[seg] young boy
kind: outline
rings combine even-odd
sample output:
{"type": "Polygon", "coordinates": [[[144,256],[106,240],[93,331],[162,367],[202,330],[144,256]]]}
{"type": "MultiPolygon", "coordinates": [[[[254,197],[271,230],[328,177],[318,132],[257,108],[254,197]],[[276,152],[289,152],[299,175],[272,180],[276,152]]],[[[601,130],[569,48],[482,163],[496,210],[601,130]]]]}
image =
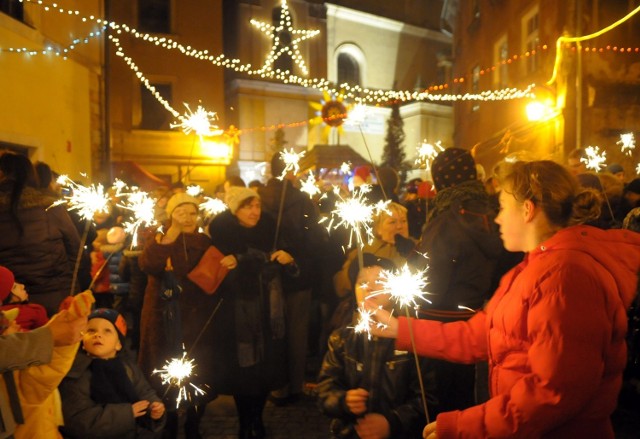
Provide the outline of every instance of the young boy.
{"type": "MultiPolygon", "coordinates": [[[[422,429],[426,422],[415,361],[409,352],[395,350],[393,340],[374,337],[370,339],[367,334],[355,332],[353,324],[334,331],[329,340],[329,348],[324,358],[318,381],[317,392],[321,411],[333,419],[330,426],[331,438],[352,439],[367,437],[402,439],[421,438],[422,429]]],[[[394,269],[394,264],[389,260],[365,252],[365,268],[359,272],[356,284],[356,297],[359,304],[363,302],[365,295],[379,288],[374,284],[382,267],[388,270],[394,269]],[[363,282],[369,287],[363,288],[363,282]]],[[[389,302],[388,295],[380,295],[371,298],[388,310],[394,306],[389,302]]],[[[425,384],[433,385],[426,377],[425,384]]]]}
{"type": "Polygon", "coordinates": [[[16,321],[22,332],[35,329],[45,325],[48,320],[47,314],[45,308],[38,304],[33,304],[29,303],[29,297],[24,285],[15,281],[14,273],[4,266],[0,266],[0,310],[18,309],[18,314],[16,321]]]}
{"type": "Polygon", "coordinates": [[[74,364],[60,386],[65,424],[63,431],[66,437],[79,439],[89,437],[116,438],[161,437],[165,421],[165,407],[149,384],[136,364],[121,353],[127,328],[124,318],[114,309],[99,308],[89,315],[89,322],[82,341],[82,349],[78,351],[74,364]]]}

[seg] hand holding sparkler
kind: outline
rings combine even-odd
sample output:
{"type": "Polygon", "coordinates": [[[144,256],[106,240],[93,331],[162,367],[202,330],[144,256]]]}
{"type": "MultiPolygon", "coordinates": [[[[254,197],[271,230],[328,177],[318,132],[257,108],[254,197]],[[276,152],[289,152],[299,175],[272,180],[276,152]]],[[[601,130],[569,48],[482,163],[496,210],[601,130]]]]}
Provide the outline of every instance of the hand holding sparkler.
{"type": "Polygon", "coordinates": [[[364,303],[364,309],[370,312],[375,319],[374,321],[379,323],[370,326],[370,333],[373,335],[386,338],[396,338],[398,334],[398,319],[392,316],[390,312],[382,308],[374,300],[366,300],[364,303]]]}
{"type": "Polygon", "coordinates": [[[351,389],[346,392],[345,399],[345,403],[347,407],[354,415],[358,416],[364,414],[367,410],[367,401],[369,397],[369,392],[361,387],[356,389],[351,389]]]}
{"type": "Polygon", "coordinates": [[[161,402],[156,401],[150,404],[150,415],[151,419],[156,420],[160,419],[164,414],[165,412],[165,405],[161,402]]]}

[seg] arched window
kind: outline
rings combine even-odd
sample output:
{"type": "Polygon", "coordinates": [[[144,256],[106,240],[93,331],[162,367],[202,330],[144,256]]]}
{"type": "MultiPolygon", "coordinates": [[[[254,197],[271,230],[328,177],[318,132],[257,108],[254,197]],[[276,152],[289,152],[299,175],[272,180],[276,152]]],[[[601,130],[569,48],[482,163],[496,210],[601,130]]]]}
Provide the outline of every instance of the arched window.
{"type": "Polygon", "coordinates": [[[358,61],[354,57],[348,53],[343,53],[338,54],[337,63],[337,78],[338,84],[347,83],[351,85],[361,85],[360,68],[358,61]]]}

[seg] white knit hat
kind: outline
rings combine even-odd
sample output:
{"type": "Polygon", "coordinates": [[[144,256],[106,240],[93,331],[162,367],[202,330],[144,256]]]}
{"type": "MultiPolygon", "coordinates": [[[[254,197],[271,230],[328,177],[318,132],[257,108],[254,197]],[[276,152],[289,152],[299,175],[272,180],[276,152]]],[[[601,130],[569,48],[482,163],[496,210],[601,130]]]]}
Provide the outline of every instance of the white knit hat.
{"type": "Polygon", "coordinates": [[[171,197],[168,202],[165,209],[170,218],[175,209],[180,205],[189,203],[195,205],[197,211],[199,208],[199,204],[197,199],[186,193],[177,193],[171,197]]]}
{"type": "Polygon", "coordinates": [[[245,187],[235,186],[231,186],[226,192],[225,197],[225,201],[228,206],[231,213],[235,215],[236,212],[242,203],[244,201],[248,199],[253,197],[260,198],[259,194],[255,191],[251,189],[245,187]]]}

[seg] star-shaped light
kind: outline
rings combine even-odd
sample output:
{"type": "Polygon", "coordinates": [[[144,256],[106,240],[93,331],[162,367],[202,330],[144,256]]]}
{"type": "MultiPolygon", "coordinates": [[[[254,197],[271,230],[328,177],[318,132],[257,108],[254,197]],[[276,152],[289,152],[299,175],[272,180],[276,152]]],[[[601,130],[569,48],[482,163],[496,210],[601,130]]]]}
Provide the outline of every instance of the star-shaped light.
{"type": "Polygon", "coordinates": [[[630,156],[632,155],[632,152],[635,148],[635,138],[633,133],[626,133],[620,135],[620,140],[615,144],[621,145],[621,152],[622,152],[630,156]]]}
{"type": "Polygon", "coordinates": [[[282,0],[281,7],[280,20],[278,26],[252,19],[250,23],[270,38],[273,42],[269,53],[261,70],[266,71],[272,71],[274,62],[284,54],[289,54],[304,75],[308,75],[308,70],[302,57],[299,50],[298,43],[311,38],[319,34],[320,30],[300,30],[294,29],[286,0],[282,0]],[[280,33],[286,30],[292,37],[291,43],[287,45],[280,40],[280,33]]]}

